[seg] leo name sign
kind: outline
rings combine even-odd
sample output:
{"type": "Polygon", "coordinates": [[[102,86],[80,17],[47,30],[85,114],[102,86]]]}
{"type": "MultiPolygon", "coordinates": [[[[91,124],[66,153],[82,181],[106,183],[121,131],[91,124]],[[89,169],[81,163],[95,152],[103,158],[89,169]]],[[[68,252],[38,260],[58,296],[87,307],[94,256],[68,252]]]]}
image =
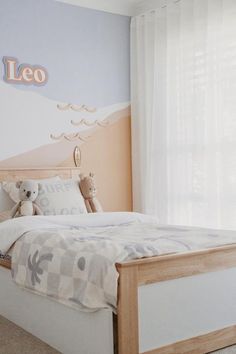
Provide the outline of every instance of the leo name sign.
{"type": "Polygon", "coordinates": [[[46,69],[41,66],[37,65],[32,66],[34,65],[24,64],[18,65],[18,61],[16,58],[10,57],[3,57],[3,61],[5,73],[3,79],[8,83],[32,85],[36,85],[38,86],[45,85],[48,79],[48,74],[46,70],[46,69]]]}

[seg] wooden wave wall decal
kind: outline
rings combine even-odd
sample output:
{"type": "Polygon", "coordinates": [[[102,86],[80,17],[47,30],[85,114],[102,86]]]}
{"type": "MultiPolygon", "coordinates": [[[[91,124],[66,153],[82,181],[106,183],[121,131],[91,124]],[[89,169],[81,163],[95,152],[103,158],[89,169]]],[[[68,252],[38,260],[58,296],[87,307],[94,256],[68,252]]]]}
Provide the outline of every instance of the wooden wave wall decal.
{"type": "Polygon", "coordinates": [[[57,108],[62,111],[71,110],[78,112],[86,112],[93,113],[97,111],[97,109],[93,107],[86,106],[85,104],[79,105],[72,104],[68,103],[69,104],[57,104],[57,108]]]}
{"type": "MultiPolygon", "coordinates": [[[[57,104],[57,108],[61,111],[66,111],[70,110],[78,112],[84,112],[93,113],[97,112],[97,108],[93,107],[86,106],[85,104],[78,105],[67,103],[69,104],[57,104]]],[[[79,132],[75,133],[68,133],[68,134],[63,132],[59,135],[52,134],[51,133],[50,138],[55,141],[60,141],[65,140],[71,142],[79,140],[85,142],[87,141],[89,137],[85,137],[81,135],[80,134],[79,132]]],[[[100,121],[97,119],[92,121],[92,120],[87,119],[83,118],[84,119],[80,119],[77,123],[74,119],[69,122],[74,126],[83,126],[92,127],[96,126],[104,128],[109,125],[110,122],[106,119],[106,118],[100,121]]]]}
{"type": "Polygon", "coordinates": [[[76,122],[73,120],[71,120],[71,124],[75,126],[79,126],[84,125],[89,127],[96,126],[96,125],[100,127],[107,127],[105,126],[109,125],[109,121],[105,120],[107,119],[101,121],[97,120],[93,121],[89,121],[85,119],[81,119],[80,121],[76,122]]]}
{"type": "Polygon", "coordinates": [[[59,141],[65,140],[71,142],[75,141],[80,140],[84,142],[86,142],[89,138],[89,136],[85,137],[82,136],[78,133],[73,133],[69,134],[63,133],[57,136],[52,134],[50,136],[52,140],[59,141]]]}

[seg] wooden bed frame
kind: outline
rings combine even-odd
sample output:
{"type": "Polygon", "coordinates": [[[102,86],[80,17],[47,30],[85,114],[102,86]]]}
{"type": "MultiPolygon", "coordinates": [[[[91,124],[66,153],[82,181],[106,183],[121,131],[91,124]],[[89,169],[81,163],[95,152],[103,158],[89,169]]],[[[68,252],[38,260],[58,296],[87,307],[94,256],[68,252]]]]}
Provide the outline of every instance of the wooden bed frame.
{"type": "MultiPolygon", "coordinates": [[[[176,254],[143,259],[117,264],[117,268],[119,272],[118,325],[118,342],[119,354],[139,354],[139,348],[138,306],[138,286],[145,285],[200,274],[227,269],[228,268],[236,267],[236,245],[229,245],[208,250],[204,250],[182,254],[176,254]]],[[[197,354],[207,353],[236,343],[236,325],[196,337],[143,353],[141,354],[188,354],[192,353],[197,354]]]]}
{"type": "MultiPolygon", "coordinates": [[[[118,354],[139,354],[139,321],[138,288],[142,285],[152,284],[185,277],[223,270],[230,268],[236,267],[236,244],[221,247],[193,252],[147,258],[116,264],[119,274],[118,301],[117,322],[118,320],[118,354]]],[[[235,325],[202,335],[175,343],[159,348],[144,352],[142,354],[188,354],[192,353],[196,354],[205,353],[225,347],[236,343],[236,320],[235,325]]],[[[55,176],[59,176],[63,178],[74,178],[78,177],[79,172],[78,168],[17,168],[15,169],[0,169],[0,181],[16,181],[18,180],[47,178],[55,176]]]]}

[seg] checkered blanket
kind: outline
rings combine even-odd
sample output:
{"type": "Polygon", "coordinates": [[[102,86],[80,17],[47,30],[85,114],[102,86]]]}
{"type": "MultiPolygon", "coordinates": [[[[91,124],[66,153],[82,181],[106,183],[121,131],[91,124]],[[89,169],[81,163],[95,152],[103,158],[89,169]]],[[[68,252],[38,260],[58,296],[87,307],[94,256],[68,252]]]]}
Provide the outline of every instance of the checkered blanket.
{"type": "MultiPolygon", "coordinates": [[[[108,307],[115,311],[117,299],[117,286],[118,274],[114,263],[139,258],[202,249],[219,246],[236,242],[236,232],[172,226],[163,226],[153,222],[150,218],[136,214],[123,213],[123,215],[114,213],[108,214],[101,216],[87,216],[81,221],[79,216],[63,219],[44,219],[48,217],[41,217],[23,221],[23,217],[17,221],[18,228],[14,225],[16,242],[12,258],[12,273],[14,281],[20,286],[42,295],[50,297],[66,305],[73,307],[91,311],[108,307]],[[16,229],[21,229],[17,233],[16,229]]],[[[8,232],[12,229],[8,227],[8,232]]]]}

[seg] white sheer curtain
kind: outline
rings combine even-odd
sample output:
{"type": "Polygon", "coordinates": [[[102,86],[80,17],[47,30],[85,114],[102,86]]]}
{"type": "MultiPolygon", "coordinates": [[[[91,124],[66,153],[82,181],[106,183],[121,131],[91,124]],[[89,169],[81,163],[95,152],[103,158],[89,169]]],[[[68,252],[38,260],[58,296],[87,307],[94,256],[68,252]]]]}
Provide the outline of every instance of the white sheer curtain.
{"type": "Polygon", "coordinates": [[[168,5],[132,19],[131,27],[132,103],[132,138],[134,210],[157,215],[162,223],[180,224],[232,229],[236,229],[236,0],[169,0],[168,5]]]}

